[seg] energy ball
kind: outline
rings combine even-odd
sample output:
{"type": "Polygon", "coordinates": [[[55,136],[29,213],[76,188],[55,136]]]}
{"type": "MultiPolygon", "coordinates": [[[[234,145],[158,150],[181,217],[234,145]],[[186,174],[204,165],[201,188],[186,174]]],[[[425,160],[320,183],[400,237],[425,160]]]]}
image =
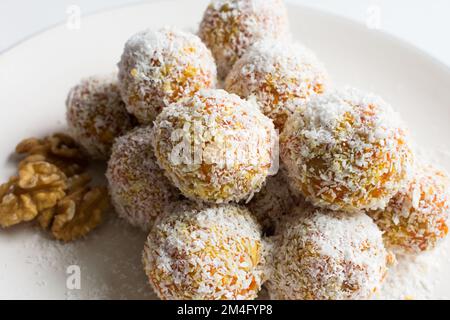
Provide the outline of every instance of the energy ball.
{"type": "Polygon", "coordinates": [[[205,44],[210,48],[218,66],[218,73],[220,78],[224,79],[235,63],[245,52],[248,48],[259,40],[267,37],[277,39],[285,39],[289,38],[289,26],[286,8],[282,0],[213,0],[207,8],[200,26],[199,35],[205,44]]]}
{"type": "Polygon", "coordinates": [[[121,95],[127,105],[128,111],[135,116],[143,124],[151,124],[163,108],[183,97],[189,96],[202,88],[211,88],[216,86],[216,68],[214,60],[209,50],[196,35],[169,28],[163,28],[158,30],[146,30],[133,35],[126,43],[119,65],[119,80],[121,95]]]}
{"type": "Polygon", "coordinates": [[[380,210],[370,213],[379,227],[383,232],[384,241],[387,246],[401,253],[418,253],[432,249],[445,238],[448,232],[448,220],[450,209],[450,181],[447,174],[429,165],[420,165],[409,184],[395,196],[391,200],[385,210],[380,210]]]}
{"type": "Polygon", "coordinates": [[[154,123],[154,150],[158,162],[174,185],[180,189],[183,195],[193,200],[198,200],[213,203],[224,203],[250,199],[254,193],[259,191],[268,175],[272,174],[272,167],[275,163],[277,136],[272,122],[260,112],[256,104],[243,100],[237,96],[221,90],[201,90],[195,95],[165,108],[154,123]]]}
{"type": "Polygon", "coordinates": [[[248,205],[249,210],[254,214],[260,224],[262,225],[264,233],[269,236],[272,235],[282,219],[283,216],[292,212],[292,208],[302,205],[306,205],[303,197],[289,187],[284,171],[280,170],[275,176],[268,177],[265,184],[260,192],[256,193],[248,205]]]}
{"type": "Polygon", "coordinates": [[[288,120],[280,138],[281,157],[286,168],[292,185],[316,206],[351,212],[366,209],[384,208],[392,197],[406,184],[411,174],[413,159],[406,132],[402,122],[391,106],[375,95],[348,88],[341,91],[334,91],[320,95],[313,96],[307,104],[298,108],[288,120]]]}
{"type": "Polygon", "coordinates": [[[270,40],[262,40],[250,48],[234,66],[225,81],[225,89],[244,98],[255,96],[263,113],[274,121],[276,128],[282,130],[287,119],[293,112],[296,105],[307,101],[311,95],[323,93],[328,86],[329,78],[324,67],[310,50],[298,44],[289,44],[285,42],[270,40]],[[294,100],[300,100],[294,104],[294,100]]]}
{"type": "Polygon", "coordinates": [[[149,127],[143,127],[134,130],[124,136],[117,139],[112,151],[112,155],[108,163],[107,176],[112,202],[119,216],[129,222],[131,225],[139,227],[147,231],[152,227],[157,217],[163,214],[168,204],[179,197],[179,193],[177,189],[173,187],[157,164],[153,151],[152,144],[152,129],[149,127]]]}
{"type": "Polygon", "coordinates": [[[108,75],[94,76],[84,79],[77,85],[71,89],[66,100],[66,118],[70,132],[74,139],[83,147],[87,154],[93,158],[104,160],[109,157],[115,138],[124,134],[133,128],[134,124],[132,117],[128,114],[124,103],[121,98],[117,82],[117,78],[115,74],[108,75]]]}
{"type": "Polygon", "coordinates": [[[383,247],[382,233],[368,216],[363,213],[348,213],[318,209],[313,209],[308,211],[301,210],[285,217],[281,228],[277,234],[274,243],[272,269],[268,283],[269,295],[273,299],[312,300],[341,300],[368,299],[379,287],[387,271],[387,262],[392,258],[383,247]]]}
{"type": "Polygon", "coordinates": [[[255,299],[260,289],[264,279],[265,252],[260,227],[247,209],[235,205],[203,206],[182,203],[160,219],[151,231],[148,237],[143,254],[144,269],[153,288],[160,298],[166,300],[210,300],[255,299]]]}

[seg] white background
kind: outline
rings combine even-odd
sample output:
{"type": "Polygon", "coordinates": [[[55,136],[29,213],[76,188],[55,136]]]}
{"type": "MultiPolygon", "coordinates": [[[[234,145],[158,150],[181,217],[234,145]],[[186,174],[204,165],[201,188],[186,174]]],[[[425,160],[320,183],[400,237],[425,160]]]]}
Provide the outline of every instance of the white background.
{"type": "MultiPolygon", "coordinates": [[[[289,0],[288,1],[321,9],[359,21],[370,26],[377,26],[381,29],[413,44],[450,66],[450,0],[289,0]]],[[[83,15],[138,2],[149,2],[154,0],[143,1],[129,0],[0,0],[0,52],[29,37],[38,32],[58,23],[64,22],[67,17],[67,10],[71,4],[79,6],[83,15]]]]}

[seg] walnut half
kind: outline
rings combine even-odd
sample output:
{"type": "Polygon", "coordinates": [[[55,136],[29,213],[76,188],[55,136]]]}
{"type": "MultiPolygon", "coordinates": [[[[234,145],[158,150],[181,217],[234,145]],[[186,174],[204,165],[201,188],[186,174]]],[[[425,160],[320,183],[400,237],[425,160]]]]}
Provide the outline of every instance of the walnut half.
{"type": "Polygon", "coordinates": [[[33,220],[41,211],[54,207],[65,195],[67,177],[55,166],[49,163],[41,161],[36,162],[26,163],[19,168],[19,176],[11,178],[8,182],[0,186],[0,225],[3,227],[9,227],[19,223],[33,220]]]}
{"type": "Polygon", "coordinates": [[[81,175],[76,175],[68,179],[67,186],[67,194],[64,198],[60,200],[56,206],[44,211],[39,215],[38,220],[41,227],[50,231],[55,238],[66,242],[75,240],[84,236],[99,225],[102,222],[104,214],[109,205],[109,199],[107,189],[102,187],[96,187],[92,188],[88,186],[92,178],[86,173],[81,175]]]}
{"type": "Polygon", "coordinates": [[[24,160],[20,163],[23,164],[28,162],[41,161],[45,161],[54,164],[59,168],[69,177],[83,172],[85,169],[88,163],[81,149],[71,137],[62,133],[57,133],[42,139],[33,138],[25,139],[16,146],[16,153],[21,154],[26,156],[24,160]]]}
{"type": "Polygon", "coordinates": [[[52,234],[55,238],[66,242],[75,240],[84,236],[99,225],[102,222],[104,213],[109,206],[108,194],[106,188],[100,187],[91,188],[89,187],[84,187],[75,191],[60,201],[56,207],[43,213],[40,217],[39,221],[42,227],[49,229],[52,234]]]}
{"type": "Polygon", "coordinates": [[[8,182],[0,186],[0,226],[4,228],[12,226],[22,222],[33,220],[38,215],[38,211],[35,204],[34,204],[29,195],[23,194],[19,194],[16,192],[18,177],[12,177],[8,182]]]}
{"type": "MultiPolygon", "coordinates": [[[[86,173],[80,175],[76,175],[68,179],[67,183],[67,187],[66,194],[70,195],[78,190],[85,188],[91,181],[91,177],[86,173]]],[[[51,224],[56,213],[56,206],[54,206],[41,212],[38,217],[38,221],[40,225],[43,229],[49,229],[50,225],[51,224]]]]}

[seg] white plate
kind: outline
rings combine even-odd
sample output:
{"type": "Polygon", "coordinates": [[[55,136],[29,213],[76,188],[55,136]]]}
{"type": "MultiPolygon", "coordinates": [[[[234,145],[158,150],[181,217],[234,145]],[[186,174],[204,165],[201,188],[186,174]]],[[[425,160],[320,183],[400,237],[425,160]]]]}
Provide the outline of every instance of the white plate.
{"type": "MultiPolygon", "coordinates": [[[[10,155],[17,142],[26,137],[43,135],[64,127],[65,99],[68,89],[83,77],[112,71],[118,62],[124,43],[130,35],[144,28],[172,25],[195,31],[207,1],[161,1],[118,9],[82,18],[80,30],[71,30],[62,25],[42,33],[22,43],[0,56],[0,181],[5,181],[14,171],[14,159],[10,155]]],[[[338,85],[348,84],[378,93],[393,104],[409,125],[418,144],[426,147],[446,169],[450,169],[448,140],[450,136],[449,120],[450,116],[450,73],[448,68],[414,48],[380,32],[371,30],[350,21],[306,8],[291,5],[289,9],[292,30],[296,38],[312,48],[324,62],[338,85]]],[[[113,218],[86,239],[69,245],[61,245],[49,239],[36,228],[25,226],[0,231],[0,298],[149,298],[153,296],[141,268],[140,257],[145,235],[113,218]],[[66,287],[67,269],[71,264],[81,267],[81,290],[71,290],[66,287]]],[[[450,294],[450,276],[443,272],[435,272],[434,280],[439,283],[427,289],[428,295],[439,298],[450,294]]],[[[450,269],[449,259],[441,259],[438,270],[450,269]]]]}

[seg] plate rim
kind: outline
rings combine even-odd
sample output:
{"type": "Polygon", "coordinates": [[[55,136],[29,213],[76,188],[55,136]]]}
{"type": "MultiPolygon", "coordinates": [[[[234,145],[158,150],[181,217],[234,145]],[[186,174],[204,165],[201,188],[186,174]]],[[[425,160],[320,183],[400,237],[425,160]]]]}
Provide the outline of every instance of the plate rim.
{"type": "MultiPolygon", "coordinates": [[[[378,29],[369,29],[376,37],[383,38],[391,43],[398,45],[407,50],[412,51],[436,66],[442,68],[450,77],[450,65],[448,65],[440,59],[421,48],[420,48],[410,41],[393,34],[384,30],[378,29]]],[[[355,19],[348,18],[342,15],[325,10],[318,9],[304,4],[295,3],[291,0],[284,0],[286,5],[309,11],[315,15],[331,18],[340,23],[346,23],[352,27],[360,28],[367,28],[363,23],[355,19]]],[[[64,26],[66,22],[62,20],[32,33],[2,50],[0,52],[0,63],[4,56],[9,54],[17,48],[38,37],[43,36],[47,33],[64,26]]],[[[81,17],[84,19],[95,19],[96,16],[110,13],[132,7],[155,5],[155,3],[168,2],[178,2],[183,0],[140,0],[134,3],[118,5],[105,9],[95,10],[81,17]]]]}
{"type": "MultiPolygon", "coordinates": [[[[306,15],[315,15],[322,19],[328,20],[332,23],[341,24],[343,28],[354,28],[356,32],[367,34],[367,39],[374,41],[384,41],[387,48],[391,46],[397,50],[402,50],[405,55],[413,58],[422,63],[426,64],[426,68],[434,72],[436,71],[446,79],[450,79],[450,70],[446,64],[425,51],[389,33],[378,30],[372,30],[368,28],[361,22],[328,12],[328,11],[290,3],[291,0],[286,0],[289,7],[295,9],[300,14],[302,9],[306,15]],[[443,64],[446,68],[441,68],[443,64]]],[[[61,22],[54,26],[37,33],[36,35],[17,44],[7,51],[5,56],[0,51],[0,65],[6,66],[16,54],[16,48],[20,51],[34,47],[36,43],[47,38],[54,39],[56,33],[65,28],[65,22],[61,22]],[[2,60],[2,57],[7,58],[2,60]]],[[[84,19],[91,22],[98,18],[106,20],[111,16],[119,14],[120,10],[127,10],[132,11],[137,10],[145,5],[147,9],[164,3],[178,3],[182,0],[149,0],[152,2],[142,2],[104,10],[84,16],[84,19]]],[[[320,41],[327,41],[323,39],[317,39],[320,41]]],[[[47,41],[50,45],[54,42],[47,41]]]]}

